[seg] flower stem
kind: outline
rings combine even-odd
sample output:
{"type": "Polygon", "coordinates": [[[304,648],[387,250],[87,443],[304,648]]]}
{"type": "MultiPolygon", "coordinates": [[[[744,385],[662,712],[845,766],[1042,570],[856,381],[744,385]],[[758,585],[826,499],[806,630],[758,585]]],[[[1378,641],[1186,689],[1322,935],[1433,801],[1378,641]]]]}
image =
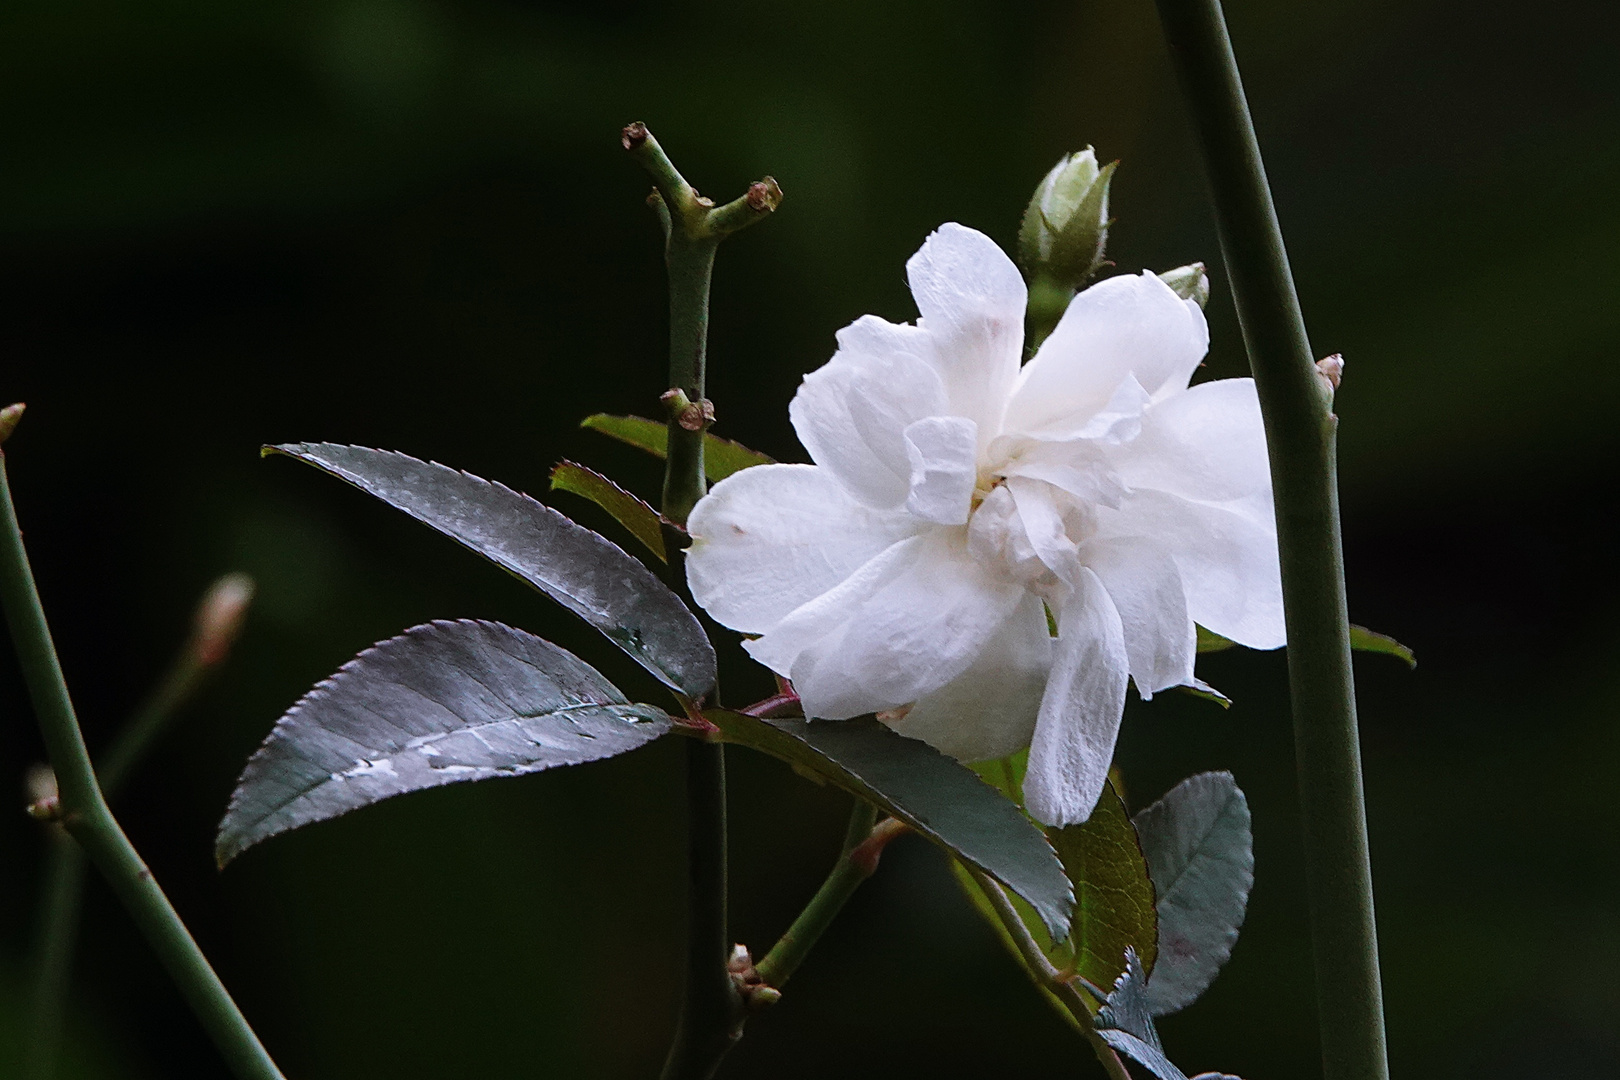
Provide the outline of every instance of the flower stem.
{"type": "Polygon", "coordinates": [[[858,798],[853,806],[841,856],[821,886],[787,930],[755,968],[765,984],[779,989],[790,978],[860,885],[874,873],[883,849],[889,841],[905,831],[903,823],[890,819],[875,828],[876,809],[858,798]]]}
{"type": "Polygon", "coordinates": [[[11,497],[4,453],[0,450],[0,598],[59,787],[60,821],[104,876],[150,943],[232,1071],[245,1080],[283,1080],[278,1070],[111,813],[91,765],[30,568],[11,497]]]}
{"type": "Polygon", "coordinates": [[[1097,1033],[1092,1012],[1080,990],[1054,966],[1033,938],[1019,913],[998,882],[977,869],[964,863],[963,867],[971,876],[992,907],[1025,964],[1026,970],[1041,988],[1049,992],[1068,1010],[1111,1080],[1131,1080],[1129,1073],[1116,1052],[1097,1033]]]}
{"type": "MultiPolygon", "coordinates": [[[[714,257],[721,239],[771,214],[780,202],[781,191],[770,177],[753,185],[743,197],[717,208],[685,181],[646,126],[638,122],[623,129],[622,144],[650,174],[656,190],[650,199],[663,225],[670,300],[669,389],[680,393],[697,413],[671,407],[661,514],[681,525],[705,490],[703,447],[708,311],[714,257]]],[[[724,746],[717,741],[691,739],[686,746],[689,868],[687,967],[680,1021],[661,1075],[664,1080],[707,1080],[741,1035],[747,1008],[727,966],[731,944],[727,916],[727,821],[724,746]]],[[[681,552],[677,544],[666,544],[671,578],[684,593],[681,552]]]]}
{"type": "Polygon", "coordinates": [[[1226,263],[1264,417],[1272,471],[1281,563],[1299,784],[1302,808],[1325,1080],[1383,1080],[1388,1073],[1340,535],[1335,453],[1337,419],[1331,411],[1331,394],[1316,370],[1219,0],[1156,0],[1206,168],[1226,263]]]}

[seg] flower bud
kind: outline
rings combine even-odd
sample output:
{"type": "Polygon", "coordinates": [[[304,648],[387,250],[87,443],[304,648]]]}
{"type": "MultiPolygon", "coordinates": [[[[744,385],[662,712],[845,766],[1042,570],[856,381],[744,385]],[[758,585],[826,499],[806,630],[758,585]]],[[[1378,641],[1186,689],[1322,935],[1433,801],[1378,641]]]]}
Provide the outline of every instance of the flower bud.
{"type": "Polygon", "coordinates": [[[1161,273],[1157,276],[1178,295],[1184,299],[1194,300],[1201,309],[1206,307],[1210,295],[1211,287],[1205,264],[1197,262],[1161,273]]]}
{"type": "Polygon", "coordinates": [[[1020,260],[1029,279],[1046,278],[1059,287],[1078,290],[1103,263],[1109,223],[1108,210],[1109,187],[1117,162],[1099,168],[1092,147],[1063,158],[1039,184],[1024,214],[1019,237],[1020,260]]]}

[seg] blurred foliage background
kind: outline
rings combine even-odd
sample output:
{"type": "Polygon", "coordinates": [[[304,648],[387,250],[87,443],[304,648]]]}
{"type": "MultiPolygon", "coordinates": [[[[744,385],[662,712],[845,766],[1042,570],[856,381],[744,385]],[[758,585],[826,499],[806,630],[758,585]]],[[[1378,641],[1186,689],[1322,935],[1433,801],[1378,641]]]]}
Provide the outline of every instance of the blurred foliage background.
{"type": "MultiPolygon", "coordinates": [[[[397,448],[543,493],[550,464],[576,457],[654,493],[658,466],[574,425],[593,410],[650,412],[662,382],[665,306],[657,229],[617,129],[644,118],[701,190],[725,198],[768,171],[788,193],[778,219],[727,244],[717,274],[711,355],[720,434],[799,460],[784,409],[801,375],[829,358],[835,330],[865,312],[912,318],[902,264],[933,226],[957,219],[1011,243],[1028,192],[1060,153],[1089,144],[1120,160],[1111,253],[1122,271],[1207,259],[1215,269],[1211,374],[1240,374],[1244,362],[1200,179],[1150,3],[823,2],[755,6],[523,0],[10,1],[0,12],[0,396],[31,405],[8,455],[36,566],[92,747],[103,745],[183,638],[192,601],[215,574],[241,568],[259,579],[260,599],[235,657],[122,800],[125,824],[290,1077],[653,1076],[675,1014],[682,881],[679,763],[673,744],[557,774],[416,795],[276,840],[216,873],[211,835],[242,762],[284,708],[361,647],[429,617],[499,617],[558,640],[649,695],[641,676],[545,601],[393,511],[291,462],[258,460],[261,442],[328,439],[397,448]]],[[[1417,648],[1416,673],[1379,656],[1357,660],[1392,1056],[1399,1076],[1576,1078],[1620,1074],[1620,835],[1615,546],[1600,511],[1614,496],[1620,87],[1613,75],[1616,14],[1597,0],[1523,6],[1439,0],[1233,0],[1229,11],[1316,350],[1348,357],[1339,403],[1352,616],[1417,648]]],[[[1041,1003],[956,891],[935,851],[901,842],[774,1009],[752,1023],[727,1075],[783,1077],[1096,1075],[1087,1051],[1041,1003]]],[[[1232,768],[1255,810],[1258,884],[1234,959],[1205,1000],[1162,1026],[1177,1062],[1263,1079],[1316,1073],[1315,1021],[1282,656],[1232,653],[1206,658],[1200,673],[1237,700],[1230,712],[1175,695],[1131,707],[1120,752],[1133,807],[1198,769],[1232,768]]],[[[221,1078],[223,1068],[119,908],[92,882],[72,1006],[71,1076],[221,1078]]],[[[735,936],[766,947],[820,879],[841,837],[844,800],[744,751],[733,751],[735,936]]],[[[20,776],[42,754],[9,650],[0,652],[0,1076],[15,1070],[42,835],[20,812],[20,776]]],[[[611,533],[596,509],[559,494],[558,506],[611,533]]]]}

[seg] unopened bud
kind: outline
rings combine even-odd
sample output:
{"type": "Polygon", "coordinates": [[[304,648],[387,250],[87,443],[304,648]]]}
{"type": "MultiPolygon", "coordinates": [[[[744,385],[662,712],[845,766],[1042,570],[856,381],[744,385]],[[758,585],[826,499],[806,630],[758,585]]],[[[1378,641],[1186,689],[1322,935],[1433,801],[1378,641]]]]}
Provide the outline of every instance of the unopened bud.
{"type": "Polygon", "coordinates": [[[1157,276],[1181,298],[1194,300],[1201,309],[1207,306],[1211,290],[1210,282],[1205,263],[1196,262],[1161,273],[1157,276]]]}
{"type": "Polygon", "coordinates": [[[254,581],[247,574],[233,573],[219,578],[205,594],[196,611],[192,644],[193,653],[197,661],[205,667],[217,665],[225,659],[239,634],[255,592],[254,581]]]}
{"type": "Polygon", "coordinates": [[[16,403],[0,409],[0,444],[5,443],[16,428],[22,417],[27,405],[21,403],[16,403]]]}
{"type": "Polygon", "coordinates": [[[60,798],[56,776],[51,767],[43,763],[36,763],[27,770],[24,783],[25,793],[28,803],[26,811],[30,817],[38,821],[51,822],[58,821],[61,816],[60,798]]]}
{"type": "Polygon", "coordinates": [[[1079,289],[1103,264],[1109,223],[1109,186],[1118,162],[1099,168],[1092,147],[1061,159],[1039,184],[1023,216],[1019,237],[1019,257],[1029,279],[1046,278],[1062,288],[1079,289]]]}

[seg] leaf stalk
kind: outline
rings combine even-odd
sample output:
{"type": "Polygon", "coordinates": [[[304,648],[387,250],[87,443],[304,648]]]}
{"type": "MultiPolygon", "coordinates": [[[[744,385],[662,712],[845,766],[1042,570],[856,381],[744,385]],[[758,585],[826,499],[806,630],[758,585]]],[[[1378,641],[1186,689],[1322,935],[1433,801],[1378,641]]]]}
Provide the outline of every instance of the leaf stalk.
{"type": "Polygon", "coordinates": [[[1156,0],[1209,182],[1225,261],[1261,404],[1268,442],[1277,518],[1299,787],[1301,800],[1325,1080],[1386,1080],[1388,1069],[1344,578],[1336,473],[1336,416],[1311,351],[1220,0],[1156,0]]]}

